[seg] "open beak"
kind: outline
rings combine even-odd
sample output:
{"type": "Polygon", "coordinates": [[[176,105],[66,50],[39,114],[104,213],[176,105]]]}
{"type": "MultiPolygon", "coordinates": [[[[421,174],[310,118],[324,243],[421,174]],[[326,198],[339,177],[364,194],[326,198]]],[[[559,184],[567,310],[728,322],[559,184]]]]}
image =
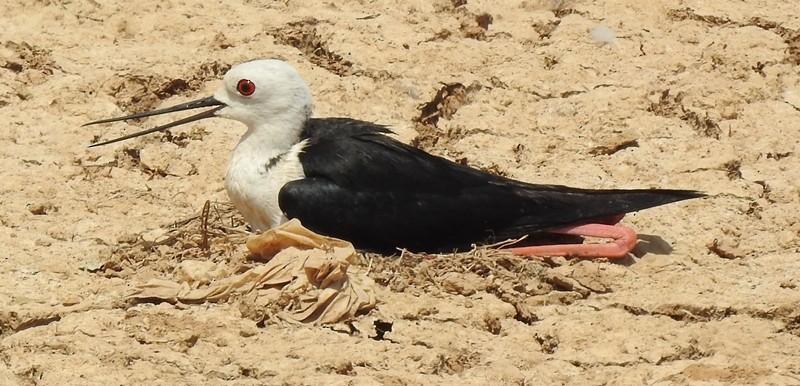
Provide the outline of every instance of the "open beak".
{"type": "Polygon", "coordinates": [[[98,142],[88,147],[95,147],[109,144],[133,138],[147,134],[168,129],[177,126],[202,119],[214,117],[217,111],[227,106],[224,103],[217,100],[213,97],[208,97],[196,100],[174,106],[156,110],[119,117],[94,121],[84,124],[83,126],[127,120],[132,119],[158,115],[199,108],[212,106],[216,107],[198,114],[194,115],[163,125],[102,142],[98,142]]]}

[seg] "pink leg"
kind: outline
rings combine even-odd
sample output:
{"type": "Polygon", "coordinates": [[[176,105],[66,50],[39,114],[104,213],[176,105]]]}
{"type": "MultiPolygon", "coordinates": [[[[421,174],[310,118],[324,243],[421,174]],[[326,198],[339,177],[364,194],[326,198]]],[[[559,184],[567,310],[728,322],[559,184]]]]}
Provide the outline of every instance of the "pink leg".
{"type": "Polygon", "coordinates": [[[623,258],[636,246],[637,236],[634,230],[620,225],[594,224],[585,224],[562,228],[550,231],[552,233],[604,238],[610,238],[615,241],[602,244],[563,244],[508,248],[504,250],[518,255],[527,256],[560,256],[590,258],[623,258]]]}

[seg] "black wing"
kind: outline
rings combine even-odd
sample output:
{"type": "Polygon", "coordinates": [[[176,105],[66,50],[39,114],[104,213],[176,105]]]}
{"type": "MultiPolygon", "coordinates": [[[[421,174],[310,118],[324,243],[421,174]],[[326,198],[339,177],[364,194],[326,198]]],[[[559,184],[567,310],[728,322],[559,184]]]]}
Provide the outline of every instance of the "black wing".
{"type": "Polygon", "coordinates": [[[305,226],[317,232],[351,241],[359,248],[382,250],[404,247],[413,250],[440,251],[498,239],[517,237],[558,227],[577,224],[703,195],[692,191],[656,190],[588,190],[549,185],[533,185],[485,173],[430,154],[392,139],[384,134],[390,132],[385,127],[355,120],[337,118],[310,120],[305,132],[309,142],[300,157],[307,178],[286,184],[279,194],[279,205],[289,218],[299,218],[305,226]]]}

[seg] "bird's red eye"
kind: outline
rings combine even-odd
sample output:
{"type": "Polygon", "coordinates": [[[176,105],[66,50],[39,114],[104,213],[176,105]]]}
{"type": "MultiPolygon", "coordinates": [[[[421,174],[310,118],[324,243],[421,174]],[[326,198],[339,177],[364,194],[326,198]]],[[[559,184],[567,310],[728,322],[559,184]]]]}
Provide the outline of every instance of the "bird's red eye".
{"type": "Polygon", "coordinates": [[[241,95],[245,96],[249,96],[254,93],[256,89],[256,85],[251,81],[247,79],[240,79],[237,84],[237,90],[241,95]]]}

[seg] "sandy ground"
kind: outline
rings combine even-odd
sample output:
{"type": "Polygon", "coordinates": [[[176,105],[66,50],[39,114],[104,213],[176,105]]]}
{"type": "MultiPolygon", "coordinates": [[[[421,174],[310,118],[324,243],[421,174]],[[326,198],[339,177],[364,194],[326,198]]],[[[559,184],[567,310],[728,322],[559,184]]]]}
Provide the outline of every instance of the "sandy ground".
{"type": "MultiPolygon", "coordinates": [[[[0,243],[0,385],[259,384],[451,385],[474,384],[800,384],[800,167],[800,22],[795,1],[604,1],[405,1],[241,1],[207,2],[149,0],[125,3],[102,0],[10,1],[0,3],[0,243]],[[217,118],[111,146],[88,149],[90,143],[169,121],[168,117],[96,127],[80,127],[86,121],[164,106],[209,95],[230,65],[261,57],[283,58],[297,67],[314,91],[316,116],[347,116],[392,125],[400,139],[441,155],[521,180],[596,188],[664,187],[703,190],[711,197],[643,211],[623,220],[643,234],[635,255],[617,262],[552,259],[527,261],[483,251],[435,258],[366,256],[353,269],[375,278],[379,308],[349,324],[318,327],[290,325],[253,310],[244,299],[192,305],[125,301],[133,287],[152,277],[172,278],[181,259],[242,260],[242,237],[217,237],[211,250],[201,250],[191,238],[170,239],[170,225],[198,214],[206,201],[228,202],[222,184],[228,156],[244,126],[217,118]],[[422,110],[446,84],[454,93],[439,118],[418,123],[422,110]]],[[[224,223],[244,230],[236,215],[224,223]]]]}

